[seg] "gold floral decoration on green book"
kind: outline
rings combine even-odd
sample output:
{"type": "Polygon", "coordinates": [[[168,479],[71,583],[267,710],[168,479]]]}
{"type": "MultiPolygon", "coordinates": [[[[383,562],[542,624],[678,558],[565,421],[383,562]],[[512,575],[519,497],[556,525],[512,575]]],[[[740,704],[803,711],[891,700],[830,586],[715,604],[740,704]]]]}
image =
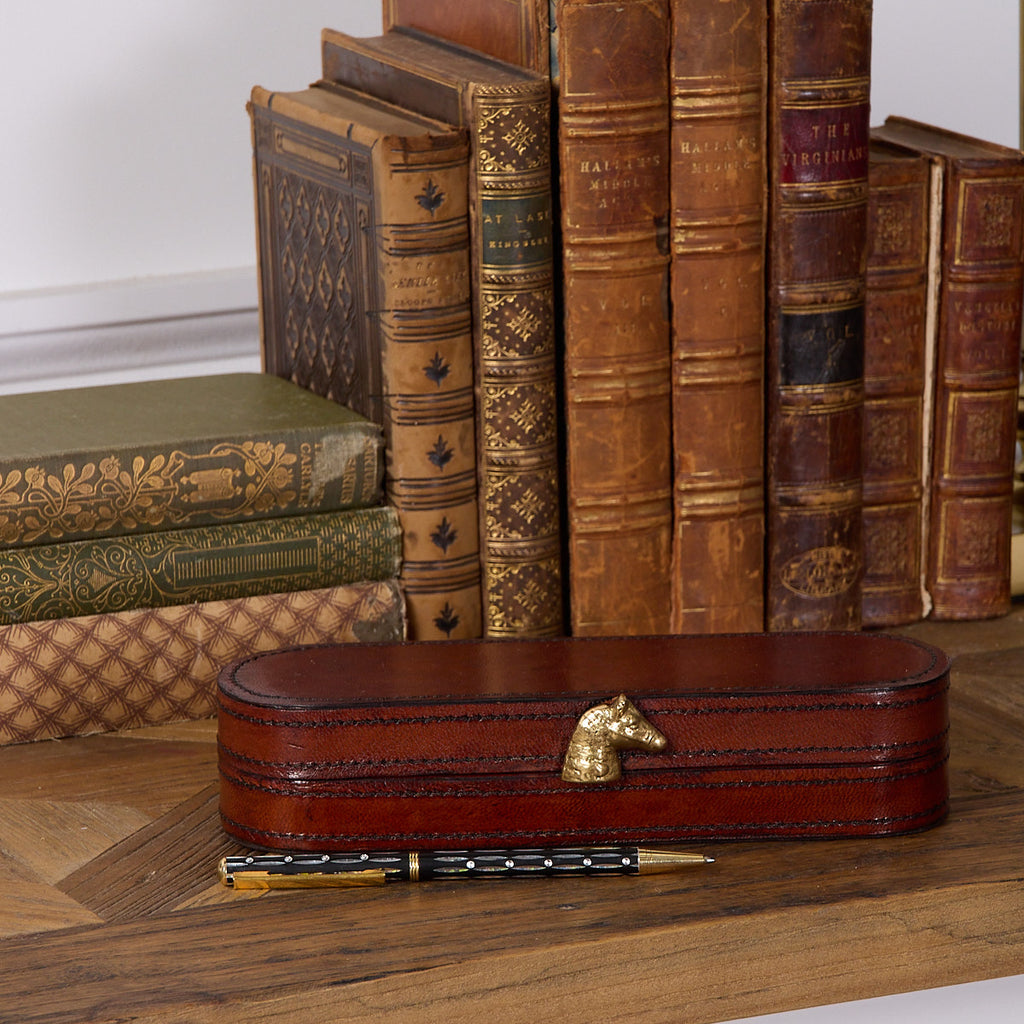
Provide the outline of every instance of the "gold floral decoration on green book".
{"type": "Polygon", "coordinates": [[[40,465],[0,475],[0,544],[11,544],[94,534],[125,532],[186,524],[199,519],[235,518],[294,508],[302,489],[300,457],[284,443],[249,442],[218,444],[205,454],[191,455],[180,450],[147,458],[137,456],[124,464],[117,454],[78,465],[68,461],[58,474],[40,465]]]}
{"type": "Polygon", "coordinates": [[[395,578],[401,561],[401,536],[395,511],[387,505],[363,509],[276,518],[0,550],[0,624],[115,612],[142,607],[160,607],[270,593],[317,589],[351,583],[395,578]]]}

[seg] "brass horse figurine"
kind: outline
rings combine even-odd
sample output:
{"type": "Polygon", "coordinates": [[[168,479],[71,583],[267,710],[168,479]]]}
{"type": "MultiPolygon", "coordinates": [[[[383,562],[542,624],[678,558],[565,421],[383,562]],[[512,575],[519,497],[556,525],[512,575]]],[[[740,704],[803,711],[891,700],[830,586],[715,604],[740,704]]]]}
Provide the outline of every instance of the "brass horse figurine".
{"type": "Polygon", "coordinates": [[[616,699],[590,708],[581,716],[569,743],[563,764],[562,778],[568,782],[591,783],[613,781],[621,776],[621,763],[617,751],[623,749],[638,749],[655,752],[665,749],[667,738],[651,725],[624,694],[620,694],[616,699]]]}

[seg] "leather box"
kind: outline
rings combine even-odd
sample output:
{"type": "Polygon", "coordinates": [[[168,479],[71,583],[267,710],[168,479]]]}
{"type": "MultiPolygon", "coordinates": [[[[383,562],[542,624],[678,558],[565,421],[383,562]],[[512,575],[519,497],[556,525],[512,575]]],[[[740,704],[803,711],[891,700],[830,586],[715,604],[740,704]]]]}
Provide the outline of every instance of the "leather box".
{"type": "Polygon", "coordinates": [[[402,846],[411,849],[677,841],[697,838],[838,837],[896,834],[931,826],[944,818],[948,796],[948,659],[939,649],[908,639],[869,633],[798,633],[695,637],[475,641],[309,646],[254,655],[224,668],[219,678],[219,758],[222,825],[231,836],[251,847],[305,851],[402,846]]]}

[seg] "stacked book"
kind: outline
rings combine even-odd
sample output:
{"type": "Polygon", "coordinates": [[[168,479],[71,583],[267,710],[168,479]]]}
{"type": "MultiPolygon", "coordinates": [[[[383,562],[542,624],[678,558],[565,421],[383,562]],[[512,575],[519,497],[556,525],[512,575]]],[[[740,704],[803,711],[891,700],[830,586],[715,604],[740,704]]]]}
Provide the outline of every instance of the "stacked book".
{"type": "Polygon", "coordinates": [[[905,373],[881,367],[892,350],[877,317],[875,243],[893,206],[871,204],[869,96],[872,0],[656,0],[634,5],[605,0],[383,0],[384,34],[362,40],[325,28],[318,82],[295,93],[252,92],[264,368],[356,410],[382,425],[388,457],[385,491],[404,528],[402,585],[414,639],[861,628],[933,617],[984,617],[1008,610],[1013,430],[1008,402],[1018,374],[1024,256],[1024,157],[922,126],[899,144],[944,167],[941,234],[927,266],[930,347],[920,339],[922,386],[911,398],[905,373]],[[898,398],[917,415],[916,426],[894,418],[898,398]],[[971,176],[987,160],[992,187],[971,176]]]}
{"type": "Polygon", "coordinates": [[[348,640],[404,639],[404,606],[398,583],[401,539],[397,516],[382,500],[383,444],[380,428],[351,411],[270,374],[230,374],[5,396],[0,403],[0,744],[207,716],[215,709],[215,678],[223,663],[264,650],[293,644],[348,640]]]}

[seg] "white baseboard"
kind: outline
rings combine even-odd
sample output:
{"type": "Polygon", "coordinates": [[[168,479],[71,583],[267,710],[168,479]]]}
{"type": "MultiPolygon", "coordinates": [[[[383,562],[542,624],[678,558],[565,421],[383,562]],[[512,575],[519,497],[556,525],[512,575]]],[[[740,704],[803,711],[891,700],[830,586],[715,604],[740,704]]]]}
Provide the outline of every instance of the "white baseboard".
{"type": "Polygon", "coordinates": [[[0,393],[45,390],[131,380],[186,376],[259,369],[256,275],[254,268],[230,270],[26,293],[0,294],[0,393]]]}

